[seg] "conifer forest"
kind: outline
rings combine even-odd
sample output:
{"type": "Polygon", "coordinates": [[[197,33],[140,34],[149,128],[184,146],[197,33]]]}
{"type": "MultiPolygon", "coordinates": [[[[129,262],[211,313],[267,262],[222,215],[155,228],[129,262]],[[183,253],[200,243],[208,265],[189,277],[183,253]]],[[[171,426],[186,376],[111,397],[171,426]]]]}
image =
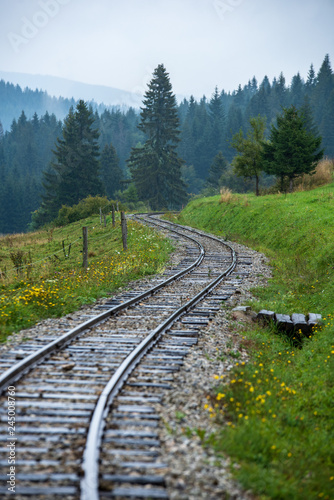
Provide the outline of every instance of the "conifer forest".
{"type": "Polygon", "coordinates": [[[206,195],[215,194],[222,186],[238,192],[254,191],[269,187],[285,174],[291,182],[300,171],[278,173],[270,164],[254,174],[242,169],[242,162],[236,160],[239,149],[248,137],[250,143],[257,132],[266,149],[266,162],[272,153],[268,145],[274,138],[283,115],[292,121],[296,113],[313,141],[314,156],[309,161],[308,165],[321,156],[334,158],[334,76],[328,54],[319,68],[315,69],[312,64],[305,79],[298,72],[288,83],[282,73],[271,81],[266,77],[259,83],[255,77],[232,92],[227,92],[217,83],[211,94],[196,100],[192,95],[177,103],[165,67],[159,64],[145,95],[141,110],[130,108],[126,110],[66,99],[49,98],[45,92],[20,88],[8,82],[0,81],[0,234],[23,232],[54,219],[61,206],[77,203],[88,195],[100,195],[125,203],[131,210],[139,206],[154,209],[179,209],[190,197],[200,193],[206,195]]]}

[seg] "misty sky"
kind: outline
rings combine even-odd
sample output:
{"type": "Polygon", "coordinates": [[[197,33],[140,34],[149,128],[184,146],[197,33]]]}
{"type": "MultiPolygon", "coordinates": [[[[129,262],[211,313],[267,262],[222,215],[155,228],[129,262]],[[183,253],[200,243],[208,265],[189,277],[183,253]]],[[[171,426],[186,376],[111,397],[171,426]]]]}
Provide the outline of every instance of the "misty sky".
{"type": "Polygon", "coordinates": [[[334,67],[334,0],[328,0],[0,0],[0,70],[58,76],[87,83],[111,86],[133,92],[145,91],[154,69],[158,64],[163,63],[169,73],[174,92],[188,97],[192,94],[199,99],[203,94],[210,96],[216,86],[229,92],[244,84],[255,75],[260,83],[266,73],[270,80],[283,71],[288,85],[298,70],[304,79],[312,62],[317,72],[327,52],[334,67]]]}

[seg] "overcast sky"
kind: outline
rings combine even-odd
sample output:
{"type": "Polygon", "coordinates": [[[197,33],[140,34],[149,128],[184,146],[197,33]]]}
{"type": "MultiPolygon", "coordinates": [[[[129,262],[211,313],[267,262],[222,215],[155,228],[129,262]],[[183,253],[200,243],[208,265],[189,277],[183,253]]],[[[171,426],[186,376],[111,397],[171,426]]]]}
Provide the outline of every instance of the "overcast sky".
{"type": "Polygon", "coordinates": [[[192,94],[197,98],[203,95],[212,96],[215,86],[230,92],[245,84],[255,75],[260,83],[266,73],[271,80],[283,70],[288,84],[298,71],[304,79],[312,62],[317,72],[327,52],[334,66],[334,0],[0,0],[0,70],[58,76],[87,83],[111,86],[133,92],[144,91],[157,64],[163,63],[169,73],[174,92],[188,97],[192,94]]]}

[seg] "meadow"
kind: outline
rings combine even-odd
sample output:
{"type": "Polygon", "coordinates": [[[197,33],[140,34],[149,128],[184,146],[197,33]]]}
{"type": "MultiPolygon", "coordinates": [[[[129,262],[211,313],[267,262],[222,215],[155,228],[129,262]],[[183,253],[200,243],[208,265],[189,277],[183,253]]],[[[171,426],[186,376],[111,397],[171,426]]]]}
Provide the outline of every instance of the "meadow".
{"type": "MultiPolygon", "coordinates": [[[[212,374],[213,390],[202,403],[209,418],[217,419],[219,431],[209,436],[202,428],[195,431],[203,437],[203,445],[213,447],[217,454],[231,457],[231,469],[245,489],[250,489],[260,500],[277,499],[318,499],[332,500],[334,496],[334,376],[334,184],[329,184],[313,190],[263,196],[237,195],[223,190],[220,196],[193,200],[178,217],[178,222],[211,232],[227,240],[237,241],[262,252],[269,257],[273,275],[267,287],[253,290],[254,301],[247,303],[256,311],[266,309],[285,314],[312,312],[322,314],[324,325],[315,328],[312,334],[299,343],[277,331],[273,325],[263,327],[235,322],[233,328],[240,333],[241,345],[251,355],[248,363],[237,362],[226,381],[217,374],[212,374]]],[[[224,355],[218,352],[217,357],[224,355]]]]}
{"type": "Polygon", "coordinates": [[[81,305],[92,303],[98,298],[105,297],[124,286],[130,281],[161,271],[172,249],[171,243],[153,230],[128,219],[128,251],[123,251],[119,214],[113,229],[111,219],[107,216],[107,225],[101,224],[99,216],[92,216],[62,227],[51,227],[47,229],[25,234],[6,235],[0,238],[0,342],[5,341],[9,334],[29,327],[44,318],[59,317],[79,309],[81,305]],[[83,251],[82,226],[88,227],[88,268],[83,269],[83,251]]]}

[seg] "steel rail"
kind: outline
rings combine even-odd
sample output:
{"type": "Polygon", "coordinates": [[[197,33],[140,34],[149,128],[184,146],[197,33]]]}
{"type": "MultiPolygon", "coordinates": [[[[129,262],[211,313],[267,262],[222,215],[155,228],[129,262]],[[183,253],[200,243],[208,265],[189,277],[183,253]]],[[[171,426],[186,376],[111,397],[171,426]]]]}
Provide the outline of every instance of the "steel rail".
{"type": "MultiPolygon", "coordinates": [[[[105,419],[112,403],[125,381],[146,353],[150,349],[157,343],[165,331],[171,327],[173,323],[191,309],[215,288],[219,285],[221,281],[233,271],[236,265],[236,253],[232,247],[218,238],[212,237],[230,249],[232,256],[232,262],[230,266],[214,280],[184,305],[177,310],[150,333],[123,361],[110,380],[101,394],[95,408],[91,421],[86,442],[82,466],[84,475],[81,484],[81,500],[99,500],[99,458],[103,432],[105,425],[105,419]]],[[[178,232],[175,230],[171,229],[172,232],[178,232]]]]}
{"type": "Polygon", "coordinates": [[[59,338],[39,349],[11,367],[0,375],[0,394],[5,390],[8,385],[16,381],[25,374],[38,363],[42,361],[56,351],[65,347],[81,333],[113,316],[120,312],[152,295],[172,282],[177,280],[186,274],[190,273],[194,268],[200,265],[204,257],[204,250],[202,245],[198,243],[195,239],[188,236],[184,236],[188,239],[192,240],[200,248],[200,253],[197,259],[191,265],[162,282],[146,291],[130,299],[119,305],[113,307],[77,326],[66,333],[59,338]]]}
{"type": "MultiPolygon", "coordinates": [[[[182,229],[193,233],[197,235],[200,235],[221,243],[228,247],[231,251],[232,252],[234,252],[233,248],[225,241],[220,238],[217,237],[210,234],[204,233],[204,232],[197,229],[192,228],[188,226],[182,226],[178,224],[165,220],[162,221],[167,224],[172,226],[176,226],[182,228],[182,229]]],[[[164,213],[150,213],[152,214],[147,214],[150,218],[151,220],[158,215],[164,215],[164,213]]],[[[164,226],[160,224],[155,221],[154,224],[158,226],[163,227],[166,229],[164,226]]]]}

